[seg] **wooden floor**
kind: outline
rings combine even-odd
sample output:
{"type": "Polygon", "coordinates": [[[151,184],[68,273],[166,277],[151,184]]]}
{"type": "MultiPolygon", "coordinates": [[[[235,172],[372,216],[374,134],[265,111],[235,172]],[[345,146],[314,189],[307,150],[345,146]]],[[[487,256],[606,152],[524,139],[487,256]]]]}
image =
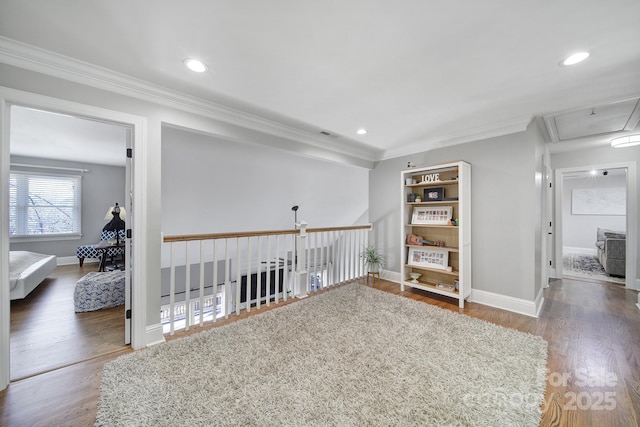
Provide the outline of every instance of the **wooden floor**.
{"type": "Polygon", "coordinates": [[[116,351],[124,349],[124,306],[83,313],[75,313],[73,297],[76,281],[89,272],[97,271],[98,263],[86,263],[83,268],[76,265],[59,266],[33,291],[24,300],[15,300],[11,302],[10,345],[10,369],[12,381],[38,374],[116,351]]]}
{"type": "MultiPolygon", "coordinates": [[[[638,426],[640,422],[640,310],[636,307],[637,293],[612,284],[565,279],[552,281],[550,287],[544,291],[545,303],[538,319],[472,303],[465,304],[465,309],[458,309],[456,301],[415,290],[400,292],[399,285],[387,281],[376,282],[374,287],[393,293],[543,337],[549,344],[547,386],[541,426],[638,426]]],[[[0,426],[49,426],[53,425],[76,426],[93,425],[96,416],[101,370],[104,363],[129,350],[121,351],[11,383],[7,390],[0,392],[0,426]]],[[[262,313],[268,308],[263,306],[260,310],[253,310],[250,315],[262,313]]],[[[232,315],[229,320],[216,323],[220,325],[238,318],[232,315]]],[[[248,317],[245,312],[239,317],[248,317]]]]}

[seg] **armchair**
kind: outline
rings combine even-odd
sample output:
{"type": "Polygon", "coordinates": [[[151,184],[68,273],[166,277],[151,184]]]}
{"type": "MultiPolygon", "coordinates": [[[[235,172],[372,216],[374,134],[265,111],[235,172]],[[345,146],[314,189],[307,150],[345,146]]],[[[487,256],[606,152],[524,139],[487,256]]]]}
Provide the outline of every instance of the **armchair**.
{"type": "Polygon", "coordinates": [[[598,259],[604,268],[606,273],[611,276],[625,277],[626,271],[626,232],[615,231],[599,228],[597,230],[596,244],[598,255],[598,259]]]}

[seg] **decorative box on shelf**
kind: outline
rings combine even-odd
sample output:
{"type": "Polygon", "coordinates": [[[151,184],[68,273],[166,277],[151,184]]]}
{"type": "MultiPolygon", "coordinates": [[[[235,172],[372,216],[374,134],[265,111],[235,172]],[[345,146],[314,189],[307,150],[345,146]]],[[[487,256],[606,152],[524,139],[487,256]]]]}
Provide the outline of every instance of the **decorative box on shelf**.
{"type": "Polygon", "coordinates": [[[432,188],[426,188],[423,190],[424,196],[424,201],[439,201],[443,200],[444,196],[444,187],[434,187],[432,188]]]}
{"type": "Polygon", "coordinates": [[[436,288],[445,290],[451,292],[455,292],[456,290],[456,285],[454,284],[438,283],[437,285],[436,283],[436,288]]]}

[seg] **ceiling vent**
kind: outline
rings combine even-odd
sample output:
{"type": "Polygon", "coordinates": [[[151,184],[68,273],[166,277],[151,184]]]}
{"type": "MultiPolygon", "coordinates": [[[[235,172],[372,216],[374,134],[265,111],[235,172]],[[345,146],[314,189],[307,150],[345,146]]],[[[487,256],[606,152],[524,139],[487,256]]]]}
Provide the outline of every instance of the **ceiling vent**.
{"type": "Polygon", "coordinates": [[[622,101],[566,112],[548,115],[543,117],[551,142],[558,142],[598,135],[604,135],[624,131],[634,130],[640,121],[640,97],[622,101]]]}
{"type": "Polygon", "coordinates": [[[336,139],[338,138],[338,135],[334,134],[333,134],[330,132],[325,130],[321,130],[320,133],[321,135],[329,137],[336,139]]]}

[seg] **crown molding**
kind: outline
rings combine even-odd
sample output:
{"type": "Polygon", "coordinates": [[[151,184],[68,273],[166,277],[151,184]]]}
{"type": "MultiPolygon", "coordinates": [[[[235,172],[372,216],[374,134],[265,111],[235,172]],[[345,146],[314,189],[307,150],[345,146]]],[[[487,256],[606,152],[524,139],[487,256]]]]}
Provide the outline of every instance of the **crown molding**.
{"type": "Polygon", "coordinates": [[[17,67],[142,100],[220,121],[237,126],[283,138],[295,143],[288,145],[291,151],[306,151],[296,148],[296,143],[306,145],[335,154],[355,158],[356,163],[376,161],[380,154],[375,150],[352,146],[346,138],[329,138],[285,124],[176,91],[102,67],[0,36],[0,62],[17,67]]]}
{"type": "Polygon", "coordinates": [[[381,160],[385,160],[432,150],[490,138],[498,137],[526,131],[529,125],[534,118],[532,115],[526,115],[502,122],[467,130],[456,135],[430,138],[402,148],[385,151],[381,160]]]}

